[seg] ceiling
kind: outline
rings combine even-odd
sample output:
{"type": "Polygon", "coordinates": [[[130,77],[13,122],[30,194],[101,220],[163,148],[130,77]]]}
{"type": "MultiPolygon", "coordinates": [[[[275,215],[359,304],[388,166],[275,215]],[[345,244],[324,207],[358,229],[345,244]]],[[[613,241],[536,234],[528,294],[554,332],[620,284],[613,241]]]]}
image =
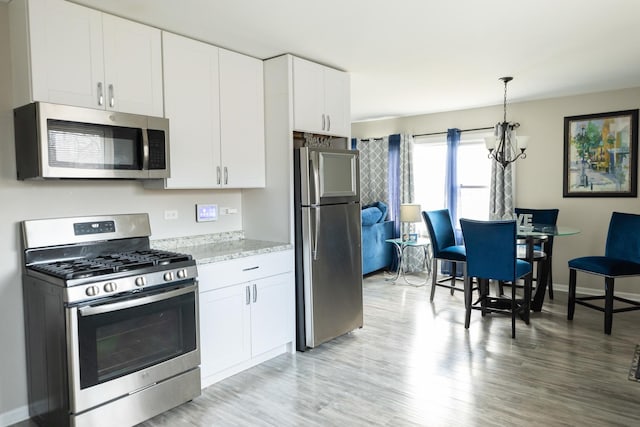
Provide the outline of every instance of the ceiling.
{"type": "Polygon", "coordinates": [[[352,121],[447,111],[501,104],[503,95],[501,76],[513,76],[508,92],[510,102],[619,89],[640,86],[640,1],[631,0],[407,0],[72,0],[79,3],[263,59],[289,52],[351,73],[352,121]]]}

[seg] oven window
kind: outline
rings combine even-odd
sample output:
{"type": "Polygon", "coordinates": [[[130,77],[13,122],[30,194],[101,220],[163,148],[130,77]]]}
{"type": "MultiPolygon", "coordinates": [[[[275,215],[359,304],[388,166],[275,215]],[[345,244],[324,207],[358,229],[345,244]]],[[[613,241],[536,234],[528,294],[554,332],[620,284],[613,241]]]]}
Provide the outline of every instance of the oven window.
{"type": "Polygon", "coordinates": [[[192,351],[196,350],[196,335],[195,292],[185,294],[161,301],[110,312],[83,316],[78,312],[80,379],[82,389],[114,379],[162,362],[192,351]]]}
{"type": "Polygon", "coordinates": [[[110,169],[139,170],[142,166],[142,129],[81,123],[49,119],[47,123],[48,129],[48,145],[49,165],[56,167],[92,169],[110,169]]]}

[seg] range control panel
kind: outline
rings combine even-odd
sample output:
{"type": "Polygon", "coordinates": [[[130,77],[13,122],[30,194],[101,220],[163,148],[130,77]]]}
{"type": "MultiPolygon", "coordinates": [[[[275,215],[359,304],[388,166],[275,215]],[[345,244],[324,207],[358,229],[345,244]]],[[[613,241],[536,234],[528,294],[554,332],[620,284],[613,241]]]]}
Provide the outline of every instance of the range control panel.
{"type": "Polygon", "coordinates": [[[74,235],[87,235],[92,234],[111,233],[115,232],[115,221],[99,221],[97,222],[91,222],[75,223],[73,224],[74,230],[74,235]]]}

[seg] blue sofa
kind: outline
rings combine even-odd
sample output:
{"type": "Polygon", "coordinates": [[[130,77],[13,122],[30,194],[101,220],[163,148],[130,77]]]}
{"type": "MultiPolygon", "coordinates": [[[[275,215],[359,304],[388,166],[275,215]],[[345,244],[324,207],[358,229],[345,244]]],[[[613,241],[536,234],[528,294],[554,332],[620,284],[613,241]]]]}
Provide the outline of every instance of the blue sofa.
{"type": "Polygon", "coordinates": [[[362,253],[363,275],[391,266],[393,250],[392,244],[384,242],[387,239],[393,238],[393,234],[394,222],[386,220],[387,214],[387,205],[381,201],[362,207],[362,253]]]}

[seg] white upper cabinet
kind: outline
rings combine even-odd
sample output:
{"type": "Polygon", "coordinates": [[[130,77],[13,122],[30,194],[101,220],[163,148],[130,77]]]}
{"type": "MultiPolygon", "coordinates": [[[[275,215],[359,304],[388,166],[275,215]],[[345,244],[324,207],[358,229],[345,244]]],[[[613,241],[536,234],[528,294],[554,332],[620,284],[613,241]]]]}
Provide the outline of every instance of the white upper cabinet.
{"type": "Polygon", "coordinates": [[[34,101],[40,101],[157,116],[163,116],[161,47],[160,30],[61,0],[13,0],[10,4],[10,17],[13,72],[18,77],[14,86],[14,104],[18,106],[34,101]]]}
{"type": "MultiPolygon", "coordinates": [[[[181,36],[163,32],[163,48],[165,115],[170,121],[170,140],[171,178],[164,180],[164,188],[179,189],[249,188],[265,186],[264,98],[262,61],[181,36]]],[[[155,182],[147,185],[157,186],[155,182]]]]}
{"type": "Polygon", "coordinates": [[[165,188],[218,188],[221,182],[220,157],[219,62],[217,47],[163,31],[163,49],[165,113],[170,123],[170,161],[171,177],[165,180],[165,188]]]}
{"type": "Polygon", "coordinates": [[[348,74],[331,68],[299,58],[293,57],[293,92],[294,114],[294,130],[348,137],[350,134],[350,87],[348,74]]]}
{"type": "Polygon", "coordinates": [[[224,187],[242,188],[265,187],[265,160],[263,64],[261,60],[220,48],[220,105],[221,151],[223,182],[224,187]]]}

